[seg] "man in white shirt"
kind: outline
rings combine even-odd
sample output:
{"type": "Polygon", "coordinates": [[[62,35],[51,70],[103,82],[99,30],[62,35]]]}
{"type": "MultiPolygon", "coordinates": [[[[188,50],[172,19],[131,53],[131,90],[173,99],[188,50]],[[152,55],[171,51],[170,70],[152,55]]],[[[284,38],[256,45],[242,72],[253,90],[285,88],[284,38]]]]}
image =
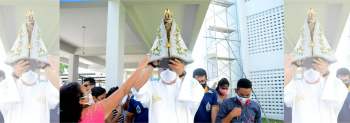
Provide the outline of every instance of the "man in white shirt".
{"type": "Polygon", "coordinates": [[[15,68],[12,74],[13,78],[9,78],[0,83],[0,110],[4,117],[6,123],[46,123],[50,122],[50,109],[54,109],[59,101],[59,93],[60,81],[58,73],[58,65],[49,55],[41,38],[41,32],[33,17],[33,12],[31,9],[27,14],[27,20],[22,25],[18,34],[18,36],[11,50],[7,55],[5,63],[15,68]],[[39,82],[39,69],[43,69],[48,77],[48,82],[39,82]]]}
{"type": "Polygon", "coordinates": [[[292,108],[292,123],[337,123],[337,118],[347,94],[347,90],[342,81],[335,77],[335,75],[328,70],[329,64],[333,63],[337,61],[333,51],[330,47],[323,33],[323,29],[316,18],[316,12],[310,8],[309,11],[309,16],[305,21],[301,31],[301,35],[297,44],[293,52],[294,56],[292,55],[285,61],[284,92],[284,99],[286,106],[292,108]],[[293,77],[298,67],[303,67],[303,81],[298,81],[294,80],[293,77]]]}
{"type": "Polygon", "coordinates": [[[161,21],[161,25],[157,30],[157,38],[149,54],[151,55],[150,65],[144,70],[135,84],[132,90],[135,100],[140,102],[144,108],[149,108],[149,123],[193,123],[196,112],[204,95],[204,90],[197,80],[196,80],[191,77],[186,76],[185,65],[194,62],[182,39],[180,34],[180,30],[177,26],[175,22],[171,17],[172,13],[169,9],[165,9],[164,13],[165,15],[165,19],[161,21]],[[148,79],[155,67],[159,67],[160,77],[159,82],[154,82],[148,79]]]}

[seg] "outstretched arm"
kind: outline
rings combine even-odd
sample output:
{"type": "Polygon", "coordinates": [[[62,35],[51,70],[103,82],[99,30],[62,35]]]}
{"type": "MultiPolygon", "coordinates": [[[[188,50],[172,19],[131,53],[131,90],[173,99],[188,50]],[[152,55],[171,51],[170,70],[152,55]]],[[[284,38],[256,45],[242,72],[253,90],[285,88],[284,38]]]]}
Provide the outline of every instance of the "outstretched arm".
{"type": "Polygon", "coordinates": [[[123,98],[130,90],[133,86],[139,77],[142,71],[147,65],[150,59],[150,57],[148,54],[143,60],[139,62],[139,66],[138,68],[130,78],[122,85],[120,89],[119,89],[106,99],[102,101],[101,102],[103,106],[105,115],[105,120],[109,115],[120,102],[123,98]]]}
{"type": "MultiPolygon", "coordinates": [[[[134,86],[134,87],[138,92],[140,88],[148,81],[149,77],[151,74],[154,68],[155,67],[153,67],[150,65],[148,65],[146,69],[142,71],[141,75],[140,76],[137,80],[134,86]]],[[[158,65],[158,61],[153,61],[155,62],[151,62],[156,66],[158,65]]]]}
{"type": "MultiPolygon", "coordinates": [[[[294,64],[291,65],[293,58],[294,60],[294,56],[293,54],[289,54],[291,55],[285,60],[284,65],[284,87],[287,86],[292,79],[294,74],[297,69],[297,66],[294,64]],[[292,67],[289,67],[290,66],[292,67]]],[[[301,65],[301,61],[297,61],[296,64],[301,65]]]]}
{"type": "MultiPolygon", "coordinates": [[[[48,66],[44,69],[50,81],[54,87],[58,89],[59,91],[60,85],[60,80],[57,70],[58,70],[58,66],[57,62],[53,60],[54,59],[50,56],[49,55],[48,60],[49,62],[51,67],[48,66]]],[[[41,63],[40,66],[43,67],[46,65],[45,63],[41,63]]]]}

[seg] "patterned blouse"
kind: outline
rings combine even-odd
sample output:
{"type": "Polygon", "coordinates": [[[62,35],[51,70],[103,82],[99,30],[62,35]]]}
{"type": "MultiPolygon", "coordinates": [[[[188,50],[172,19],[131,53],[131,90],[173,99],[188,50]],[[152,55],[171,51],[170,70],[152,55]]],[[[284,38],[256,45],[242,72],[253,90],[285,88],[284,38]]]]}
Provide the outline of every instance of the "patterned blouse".
{"type": "Polygon", "coordinates": [[[84,109],[83,110],[81,116],[81,122],[78,123],[104,123],[105,121],[105,115],[104,110],[102,104],[103,103],[97,103],[84,109]]]}
{"type": "MultiPolygon", "coordinates": [[[[118,123],[124,123],[124,117],[122,112],[120,116],[119,115],[118,123]]],[[[113,118],[115,118],[117,116],[118,112],[115,108],[113,111],[113,118]]]]}

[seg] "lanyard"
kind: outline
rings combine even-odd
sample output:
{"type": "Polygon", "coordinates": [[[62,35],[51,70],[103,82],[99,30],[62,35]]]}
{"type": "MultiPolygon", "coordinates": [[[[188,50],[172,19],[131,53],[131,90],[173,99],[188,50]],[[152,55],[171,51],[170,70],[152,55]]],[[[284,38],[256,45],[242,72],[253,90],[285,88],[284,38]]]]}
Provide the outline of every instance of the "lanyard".
{"type": "MultiPolygon", "coordinates": [[[[242,123],[244,122],[244,117],[247,117],[244,115],[246,115],[248,107],[246,103],[245,106],[246,104],[246,111],[244,112],[243,110],[243,115],[244,116],[240,115],[240,120],[241,118],[242,123]]],[[[242,107],[243,109],[243,106],[242,107]]]]}

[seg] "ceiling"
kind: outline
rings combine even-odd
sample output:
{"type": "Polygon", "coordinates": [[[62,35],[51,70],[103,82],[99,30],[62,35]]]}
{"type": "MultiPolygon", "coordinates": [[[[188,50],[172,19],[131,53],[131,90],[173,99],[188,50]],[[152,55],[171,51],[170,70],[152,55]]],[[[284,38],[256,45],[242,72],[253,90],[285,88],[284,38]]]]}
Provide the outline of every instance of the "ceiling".
{"type": "Polygon", "coordinates": [[[313,8],[317,12],[316,17],[324,29],[324,33],[327,40],[333,50],[335,51],[338,45],[339,41],[347,20],[348,16],[350,12],[350,1],[338,0],[285,0],[284,4],[285,8],[285,29],[284,27],[285,38],[284,36],[285,42],[284,49],[286,54],[291,53],[295,46],[297,42],[300,35],[300,29],[304,22],[307,17],[307,12],[308,8],[313,8]]]}
{"type": "MultiPolygon", "coordinates": [[[[141,60],[150,49],[156,37],[156,30],[164,17],[163,11],[166,7],[173,11],[173,18],[181,30],[181,35],[190,51],[193,49],[196,40],[209,4],[210,0],[166,0],[162,1],[156,0],[145,0],[141,1],[137,0],[122,0],[123,5],[125,6],[126,12],[125,37],[124,65],[125,69],[133,69],[137,67],[137,62],[141,60]]],[[[69,54],[74,54],[80,56],[79,62],[88,66],[98,65],[105,66],[106,54],[107,21],[108,7],[108,1],[90,1],[88,2],[61,2],[60,7],[60,33],[61,51],[65,51],[60,57],[68,59],[69,54]],[[85,54],[82,54],[83,40],[83,30],[82,26],[86,26],[85,33],[84,48],[85,54]]]]}
{"type": "Polygon", "coordinates": [[[17,37],[18,31],[21,26],[26,18],[25,14],[30,10],[34,10],[34,19],[37,23],[39,27],[42,31],[43,41],[50,54],[55,55],[59,54],[59,15],[59,1],[43,1],[37,0],[39,1],[32,1],[27,0],[19,2],[0,2],[0,36],[5,48],[6,52],[10,50],[14,43],[17,37]]]}

